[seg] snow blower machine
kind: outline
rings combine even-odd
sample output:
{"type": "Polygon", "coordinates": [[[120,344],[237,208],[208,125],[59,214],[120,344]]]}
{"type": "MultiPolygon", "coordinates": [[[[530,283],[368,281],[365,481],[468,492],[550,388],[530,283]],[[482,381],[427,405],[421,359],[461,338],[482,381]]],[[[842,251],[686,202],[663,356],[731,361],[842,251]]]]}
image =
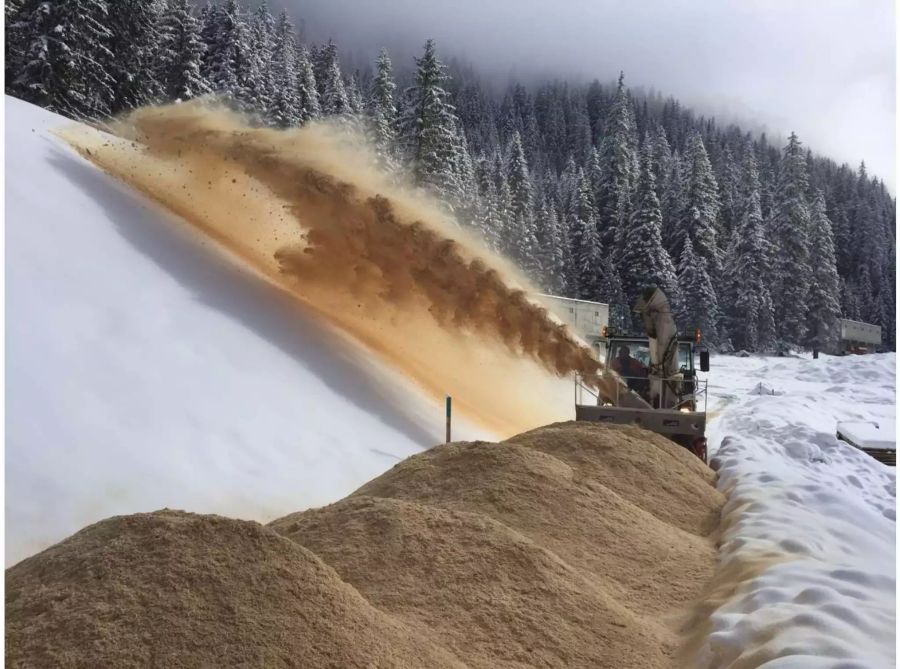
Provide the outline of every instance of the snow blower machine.
{"type": "Polygon", "coordinates": [[[698,378],[694,364],[695,356],[699,351],[700,371],[709,371],[709,352],[702,344],[702,334],[698,329],[692,338],[679,337],[667,298],[658,287],[650,286],[645,290],[634,309],[641,319],[648,336],[618,335],[605,328],[600,342],[605,369],[601,375],[598,389],[588,388],[581,379],[576,378],[576,420],[635,425],[663,435],[688,449],[706,463],[707,457],[705,430],[707,390],[706,381],[698,378]]]}

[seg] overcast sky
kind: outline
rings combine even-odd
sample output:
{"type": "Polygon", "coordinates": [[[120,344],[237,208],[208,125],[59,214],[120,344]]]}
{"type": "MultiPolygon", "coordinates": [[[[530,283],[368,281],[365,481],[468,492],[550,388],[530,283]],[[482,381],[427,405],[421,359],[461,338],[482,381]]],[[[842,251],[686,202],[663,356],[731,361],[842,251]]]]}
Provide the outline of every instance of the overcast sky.
{"type": "Polygon", "coordinates": [[[457,55],[505,80],[512,72],[523,78],[531,74],[587,77],[610,82],[622,68],[630,85],[656,88],[705,113],[727,110],[732,115],[767,127],[771,133],[783,136],[793,130],[818,153],[855,165],[864,159],[871,173],[882,177],[895,193],[895,27],[894,0],[543,0],[281,0],[291,5],[296,19],[303,19],[306,38],[317,42],[332,36],[344,50],[372,53],[383,44],[405,59],[429,37],[433,37],[444,60],[457,55]]]}

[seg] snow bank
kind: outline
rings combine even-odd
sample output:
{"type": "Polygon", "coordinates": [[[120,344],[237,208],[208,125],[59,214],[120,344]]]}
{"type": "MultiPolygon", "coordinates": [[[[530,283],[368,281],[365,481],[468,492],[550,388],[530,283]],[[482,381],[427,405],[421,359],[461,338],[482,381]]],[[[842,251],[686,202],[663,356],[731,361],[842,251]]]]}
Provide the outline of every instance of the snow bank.
{"type": "Polygon", "coordinates": [[[861,357],[808,359],[714,358],[711,374],[711,401],[720,414],[711,427],[713,466],[719,471],[719,488],[729,496],[723,512],[717,608],[710,616],[708,634],[698,662],[699,666],[787,668],[791,667],[842,668],[895,666],[895,471],[834,437],[838,420],[894,420],[896,355],[888,354],[861,357]],[[775,391],[775,395],[755,392],[760,382],[775,391]]]}
{"type": "Polygon", "coordinates": [[[68,120],[9,97],[6,101],[6,233],[7,323],[6,560],[9,565],[88,524],[111,515],[174,507],[264,521],[309,506],[334,501],[410,454],[443,440],[444,411],[396,376],[376,366],[365,352],[302,312],[266,284],[224,258],[190,230],[80,159],[48,132],[68,120]]]}

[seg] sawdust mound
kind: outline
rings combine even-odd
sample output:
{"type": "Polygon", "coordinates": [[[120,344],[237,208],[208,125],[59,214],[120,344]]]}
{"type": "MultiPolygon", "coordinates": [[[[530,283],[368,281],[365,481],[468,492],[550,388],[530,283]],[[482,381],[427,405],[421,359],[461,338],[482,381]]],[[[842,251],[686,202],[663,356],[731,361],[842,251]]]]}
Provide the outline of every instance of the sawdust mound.
{"type": "Polygon", "coordinates": [[[277,521],[272,527],[306,546],[334,565],[345,579],[375,605],[442,644],[469,666],[593,666],[597,667],[658,666],[664,657],[640,621],[597,583],[588,579],[549,551],[511,529],[483,515],[449,511],[391,499],[352,497],[331,506],[277,521]]]}
{"type": "Polygon", "coordinates": [[[692,606],[711,577],[716,556],[711,533],[724,499],[712,487],[713,474],[688,452],[655,435],[634,428],[564,422],[535,430],[498,444],[481,442],[444,444],[410,458],[334,505],[292,514],[263,527],[254,523],[168,511],[108,519],[7,570],[7,650],[10,666],[197,666],[592,667],[630,669],[678,666],[692,606]]]}
{"type": "Polygon", "coordinates": [[[112,518],[88,527],[59,544],[8,569],[6,575],[6,662],[11,667],[284,667],[454,666],[452,657],[375,609],[311,552],[256,523],[166,510],[154,513],[112,518]]]}
{"type": "Polygon", "coordinates": [[[717,553],[710,535],[724,500],[712,485],[714,475],[691,454],[661,437],[635,428],[564,422],[535,430],[498,444],[480,442],[445,444],[407,459],[336,505],[289,515],[270,526],[316,553],[375,605],[442,644],[469,666],[493,667],[533,666],[674,667],[689,607],[712,576],[717,553]]]}
{"type": "Polygon", "coordinates": [[[705,537],[717,517],[724,498],[712,486],[712,473],[687,451],[661,437],[634,428],[572,422],[547,427],[515,437],[499,446],[482,442],[447,444],[410,458],[358,490],[356,495],[390,497],[489,516],[549,549],[570,564],[603,580],[606,588],[637,613],[661,615],[696,596],[697,584],[711,579],[716,550],[705,537]]]}
{"type": "Polygon", "coordinates": [[[633,504],[649,512],[664,522],[699,536],[707,536],[716,528],[724,498],[714,487],[715,473],[686,450],[665,437],[634,426],[607,426],[595,423],[573,421],[540,428],[513,437],[505,443],[524,445],[549,454],[581,470],[582,476],[608,487],[633,504]]]}

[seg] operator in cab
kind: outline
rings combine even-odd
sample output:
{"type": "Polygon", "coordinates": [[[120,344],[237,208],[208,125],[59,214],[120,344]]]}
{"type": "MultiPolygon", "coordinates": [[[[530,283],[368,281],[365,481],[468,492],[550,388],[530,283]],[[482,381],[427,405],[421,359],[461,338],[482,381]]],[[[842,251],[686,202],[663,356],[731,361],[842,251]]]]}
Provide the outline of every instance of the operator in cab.
{"type": "Polygon", "coordinates": [[[612,369],[622,377],[639,377],[646,378],[648,375],[648,369],[641,361],[631,356],[631,351],[627,346],[623,345],[619,347],[616,357],[611,364],[612,369]]]}

